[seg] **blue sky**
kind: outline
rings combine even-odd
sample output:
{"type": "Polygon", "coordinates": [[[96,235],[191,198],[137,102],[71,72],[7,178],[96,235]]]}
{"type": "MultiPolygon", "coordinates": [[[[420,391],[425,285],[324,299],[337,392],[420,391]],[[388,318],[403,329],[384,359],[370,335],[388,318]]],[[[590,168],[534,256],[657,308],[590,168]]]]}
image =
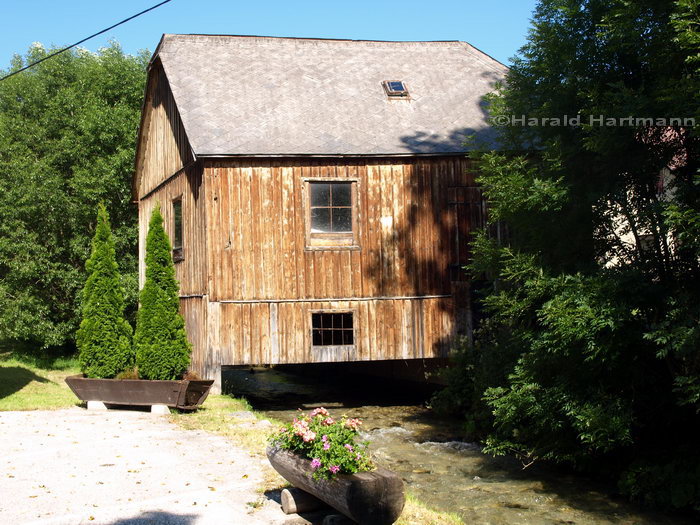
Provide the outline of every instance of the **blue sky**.
{"type": "MultiPolygon", "coordinates": [[[[171,2],[84,44],[86,48],[94,51],[112,39],[119,41],[127,53],[134,53],[142,49],[154,50],[162,33],[194,33],[392,40],[464,40],[506,64],[525,41],[530,18],[537,0],[373,0],[322,1],[316,0],[257,1],[219,0],[171,0],[171,2]]],[[[14,53],[23,54],[33,42],[61,46],[73,43],[153,5],[161,0],[0,0],[0,69],[6,69],[14,53]]]]}

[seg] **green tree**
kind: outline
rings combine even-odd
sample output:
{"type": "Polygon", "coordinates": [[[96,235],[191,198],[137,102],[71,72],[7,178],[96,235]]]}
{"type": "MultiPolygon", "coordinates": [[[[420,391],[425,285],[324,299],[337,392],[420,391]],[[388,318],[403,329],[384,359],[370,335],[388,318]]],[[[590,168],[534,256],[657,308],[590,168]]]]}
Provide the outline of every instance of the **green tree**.
{"type": "Polygon", "coordinates": [[[660,505],[700,507],[700,456],[696,446],[700,433],[700,194],[698,128],[676,123],[657,125],[659,119],[699,117],[698,8],[697,0],[540,0],[527,43],[514,60],[506,82],[491,100],[491,111],[498,117],[522,116],[538,120],[540,126],[514,125],[501,128],[502,151],[482,155],[480,181],[491,204],[490,223],[507,223],[509,243],[499,244],[485,232],[477,238],[472,272],[487,279],[483,303],[489,319],[477,333],[477,343],[462,360],[469,365],[441,400],[454,394],[490,453],[517,453],[525,463],[545,459],[616,476],[622,489],[632,497],[660,505]],[[564,116],[581,116],[581,126],[562,126],[564,116]],[[627,117],[650,118],[654,121],[619,121],[627,117]],[[618,119],[615,126],[599,117],[618,119]]]}
{"type": "Polygon", "coordinates": [[[86,264],[86,268],[89,275],[82,293],[82,319],[76,338],[82,372],[89,377],[104,378],[112,378],[134,364],[131,341],[132,331],[131,327],[124,317],[124,293],[115,257],[115,250],[107,211],[102,203],[98,208],[96,232],[92,242],[92,253],[86,264]]]}
{"type": "MultiPolygon", "coordinates": [[[[138,288],[136,210],[131,203],[130,187],[136,138],[145,81],[146,54],[138,57],[125,55],[116,43],[95,53],[80,49],[63,53],[0,83],[0,339],[24,340],[43,347],[66,345],[71,346],[80,320],[80,292],[86,280],[84,262],[90,254],[90,240],[95,227],[94,212],[99,202],[104,202],[111,216],[116,253],[122,272],[129,316],[135,315],[138,288]]],[[[23,58],[15,55],[12,66],[13,71],[52,52],[34,44],[23,58]]]]}
{"type": "Polygon", "coordinates": [[[147,379],[171,380],[180,378],[190,364],[191,346],[186,337],[183,319],[179,313],[179,284],[176,280],[170,241],[163,227],[163,220],[159,207],[155,207],[151,217],[146,242],[146,279],[140,294],[140,306],[137,316],[137,324],[134,339],[136,354],[136,360],[140,376],[147,379]]]}

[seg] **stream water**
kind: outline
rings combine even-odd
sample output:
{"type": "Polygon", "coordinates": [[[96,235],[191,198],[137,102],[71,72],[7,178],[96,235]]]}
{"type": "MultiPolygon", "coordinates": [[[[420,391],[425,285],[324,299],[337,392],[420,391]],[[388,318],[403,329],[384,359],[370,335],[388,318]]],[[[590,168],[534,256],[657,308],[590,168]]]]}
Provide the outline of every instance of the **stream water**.
{"type": "Polygon", "coordinates": [[[376,462],[401,474],[409,492],[432,508],[457,513],[465,523],[491,525],[530,524],[691,524],[695,520],[643,510],[614,495],[613,488],[571,474],[540,466],[523,470],[522,465],[512,458],[495,458],[481,453],[478,444],[462,441],[459,422],[435,417],[425,405],[429,392],[414,384],[396,383],[376,378],[360,378],[329,371],[319,376],[303,376],[276,371],[266,370],[253,373],[246,371],[229,371],[224,373],[224,390],[247,397],[254,408],[282,421],[291,421],[300,407],[304,412],[323,405],[335,416],[346,415],[363,419],[363,437],[371,442],[370,447],[376,462]]]}

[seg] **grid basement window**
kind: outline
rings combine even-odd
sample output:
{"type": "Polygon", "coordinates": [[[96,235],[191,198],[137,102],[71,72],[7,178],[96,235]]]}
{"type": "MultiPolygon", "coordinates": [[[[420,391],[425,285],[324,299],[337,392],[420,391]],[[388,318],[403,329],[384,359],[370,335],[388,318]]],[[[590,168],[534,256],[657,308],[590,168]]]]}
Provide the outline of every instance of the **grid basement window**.
{"type": "Polygon", "coordinates": [[[409,95],[408,89],[403,81],[383,81],[383,85],[387,95],[390,97],[408,97],[409,95]]]}
{"type": "Polygon", "coordinates": [[[354,333],[353,312],[333,313],[320,313],[312,313],[312,346],[349,346],[354,345],[354,333]]]}

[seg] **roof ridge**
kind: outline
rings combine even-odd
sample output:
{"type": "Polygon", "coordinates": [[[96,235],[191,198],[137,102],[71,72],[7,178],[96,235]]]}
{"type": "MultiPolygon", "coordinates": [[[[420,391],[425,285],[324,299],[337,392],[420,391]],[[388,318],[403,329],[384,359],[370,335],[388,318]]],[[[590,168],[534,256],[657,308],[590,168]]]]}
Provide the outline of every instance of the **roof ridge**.
{"type": "Polygon", "coordinates": [[[223,34],[184,33],[164,33],[162,38],[188,38],[192,37],[215,38],[235,38],[246,39],[279,40],[309,41],[320,42],[340,42],[367,43],[392,44],[470,44],[468,42],[459,40],[387,40],[336,38],[303,37],[285,36],[255,35],[223,34]]]}

